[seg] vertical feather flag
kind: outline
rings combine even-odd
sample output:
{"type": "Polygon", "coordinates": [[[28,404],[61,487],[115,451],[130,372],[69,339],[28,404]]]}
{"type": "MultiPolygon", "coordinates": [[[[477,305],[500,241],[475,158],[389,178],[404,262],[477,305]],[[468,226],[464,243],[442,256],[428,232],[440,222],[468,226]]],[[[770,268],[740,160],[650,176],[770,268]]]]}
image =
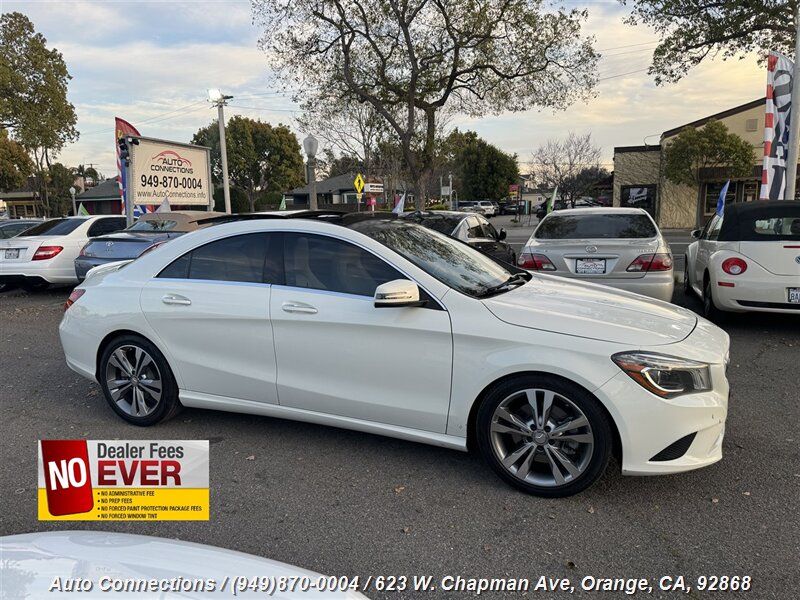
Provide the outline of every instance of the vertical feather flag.
{"type": "Polygon", "coordinates": [[[729,188],[730,180],[728,180],[721,189],[717,204],[716,210],[716,214],[721,217],[723,216],[724,210],[725,201],[727,194],[729,188]]]}

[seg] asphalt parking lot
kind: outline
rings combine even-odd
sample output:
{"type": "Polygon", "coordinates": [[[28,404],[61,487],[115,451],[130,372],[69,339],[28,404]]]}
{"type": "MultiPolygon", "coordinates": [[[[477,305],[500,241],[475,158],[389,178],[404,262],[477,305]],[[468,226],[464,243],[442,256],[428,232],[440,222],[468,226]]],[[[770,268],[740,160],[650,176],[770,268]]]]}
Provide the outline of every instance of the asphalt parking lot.
{"type": "MultiPolygon", "coordinates": [[[[61,289],[30,295],[18,290],[0,294],[0,406],[2,410],[0,465],[3,505],[0,514],[0,535],[56,529],[102,529],[175,538],[232,548],[335,575],[430,575],[558,577],[659,577],[665,575],[751,575],[753,590],[715,595],[728,598],[785,599],[800,597],[798,515],[800,511],[800,413],[797,374],[800,363],[800,317],[737,315],[726,328],[732,336],[731,398],[723,462],[688,474],[648,478],[622,478],[613,465],[602,481],[579,496],[561,500],[546,500],[520,494],[504,484],[475,456],[376,436],[267,418],[188,409],[168,423],[146,430],[124,424],[107,406],[97,386],[73,374],[64,363],[56,331],[68,291],[61,289]],[[207,522],[114,523],[39,523],[36,519],[36,439],[85,438],[94,439],[207,439],[211,441],[211,520],[207,522]]],[[[424,595],[369,593],[372,598],[424,597],[439,598],[467,597],[438,590],[424,595]]],[[[676,291],[675,302],[699,311],[699,302],[676,291]]],[[[675,598],[686,594],[654,592],[651,597],[675,598]]]]}

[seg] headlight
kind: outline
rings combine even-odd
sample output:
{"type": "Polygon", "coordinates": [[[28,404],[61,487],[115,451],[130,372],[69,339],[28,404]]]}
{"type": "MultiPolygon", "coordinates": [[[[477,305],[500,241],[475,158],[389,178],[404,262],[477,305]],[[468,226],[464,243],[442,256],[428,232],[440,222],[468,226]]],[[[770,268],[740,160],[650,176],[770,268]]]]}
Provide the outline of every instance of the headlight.
{"type": "Polygon", "coordinates": [[[664,398],[670,398],[685,394],[704,391],[712,389],[709,365],[705,363],[669,356],[652,353],[635,351],[615,354],[611,358],[622,370],[643,387],[657,396],[664,398]]]}

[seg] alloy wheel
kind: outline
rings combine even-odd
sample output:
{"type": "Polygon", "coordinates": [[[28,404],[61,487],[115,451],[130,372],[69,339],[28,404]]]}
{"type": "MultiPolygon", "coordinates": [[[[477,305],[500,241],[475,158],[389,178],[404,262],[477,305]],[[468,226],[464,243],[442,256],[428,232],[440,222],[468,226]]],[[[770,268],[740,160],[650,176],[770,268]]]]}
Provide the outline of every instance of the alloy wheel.
{"type": "Polygon", "coordinates": [[[590,422],[584,413],[575,403],[565,396],[548,389],[524,389],[515,392],[503,400],[496,408],[491,420],[490,435],[492,450],[505,469],[515,477],[529,484],[551,488],[563,486],[576,481],[587,469],[591,461],[595,442],[590,422]]]}
{"type": "Polygon", "coordinates": [[[115,349],[109,357],[106,367],[106,383],[112,399],[121,410],[132,417],[144,417],[152,413],[162,400],[162,379],[161,374],[152,356],[146,350],[134,345],[122,345],[115,349]]]}

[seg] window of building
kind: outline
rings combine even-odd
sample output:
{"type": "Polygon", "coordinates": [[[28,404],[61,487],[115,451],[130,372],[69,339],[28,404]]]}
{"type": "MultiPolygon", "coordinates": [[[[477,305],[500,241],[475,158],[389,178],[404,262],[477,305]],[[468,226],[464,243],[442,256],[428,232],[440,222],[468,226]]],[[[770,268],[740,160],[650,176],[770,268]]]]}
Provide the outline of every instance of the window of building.
{"type": "Polygon", "coordinates": [[[621,206],[626,207],[640,208],[645,210],[653,216],[655,215],[655,208],[657,185],[631,185],[631,186],[621,186],[621,206]]]}
{"type": "MultiPolygon", "coordinates": [[[[710,182],[705,184],[704,207],[704,215],[710,215],[715,213],[720,194],[726,182],[710,182]]],[[[726,194],[725,204],[731,204],[736,202],[738,186],[739,182],[731,181],[726,194]]]]}

